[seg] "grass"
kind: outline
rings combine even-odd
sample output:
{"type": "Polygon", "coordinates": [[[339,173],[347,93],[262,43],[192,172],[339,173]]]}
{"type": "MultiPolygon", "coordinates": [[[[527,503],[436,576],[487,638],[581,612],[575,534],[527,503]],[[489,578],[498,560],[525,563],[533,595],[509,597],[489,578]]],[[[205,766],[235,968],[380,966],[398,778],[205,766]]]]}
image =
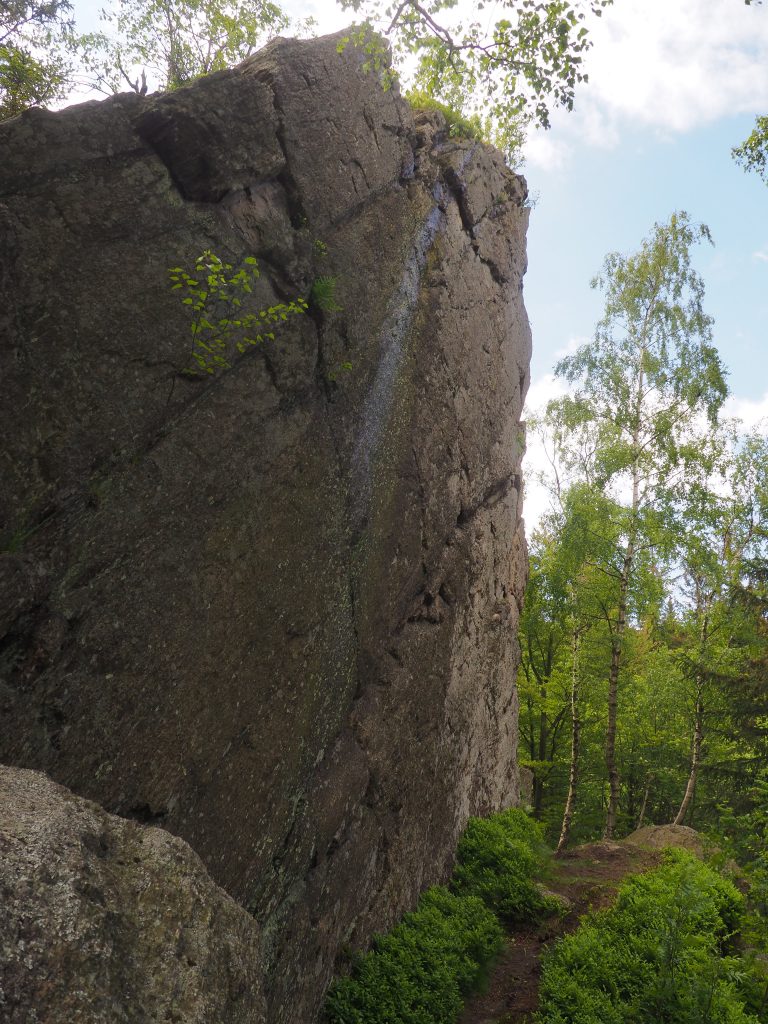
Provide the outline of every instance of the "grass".
{"type": "Polygon", "coordinates": [[[414,90],[406,94],[406,98],[414,110],[435,111],[441,113],[445,118],[450,136],[455,138],[472,139],[478,141],[488,141],[480,118],[477,114],[467,117],[459,110],[436,100],[425,92],[414,90]]]}

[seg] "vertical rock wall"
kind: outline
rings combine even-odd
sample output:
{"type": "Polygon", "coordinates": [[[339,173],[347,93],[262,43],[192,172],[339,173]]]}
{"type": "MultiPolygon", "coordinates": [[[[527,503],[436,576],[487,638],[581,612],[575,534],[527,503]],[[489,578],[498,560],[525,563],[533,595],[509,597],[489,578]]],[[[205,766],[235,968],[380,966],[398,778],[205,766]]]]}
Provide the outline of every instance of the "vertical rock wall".
{"type": "Polygon", "coordinates": [[[490,147],[449,137],[439,115],[416,115],[329,37],[306,42],[277,40],[237,69],[156,98],[121,96],[52,114],[35,110],[0,126],[0,422],[4,443],[0,466],[0,762],[41,770],[114,814],[161,826],[190,843],[218,884],[255,915],[261,927],[271,1022],[313,1021],[340,948],[392,923],[426,885],[444,877],[465,818],[516,802],[516,624],[527,568],[519,513],[522,408],[531,345],[520,289],[525,266],[525,186],[490,147]],[[312,308],[213,379],[190,378],[189,312],[168,287],[167,268],[190,265],[207,248],[235,265],[254,254],[261,269],[253,310],[308,293],[317,277],[334,276],[339,311],[312,308]]]}

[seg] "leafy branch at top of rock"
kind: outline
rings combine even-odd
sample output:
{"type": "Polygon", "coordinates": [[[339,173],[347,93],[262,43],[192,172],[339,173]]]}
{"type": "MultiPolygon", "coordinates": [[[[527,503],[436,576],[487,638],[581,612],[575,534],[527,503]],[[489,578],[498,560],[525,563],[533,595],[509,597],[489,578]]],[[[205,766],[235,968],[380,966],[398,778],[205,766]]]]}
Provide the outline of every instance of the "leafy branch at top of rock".
{"type": "MultiPolygon", "coordinates": [[[[599,17],[612,0],[500,0],[500,16],[490,25],[488,19],[465,17],[451,0],[339,0],[344,8],[360,12],[365,20],[345,41],[364,47],[367,68],[391,78],[383,40],[376,45],[374,31],[380,32],[392,45],[395,67],[416,57],[415,87],[452,107],[490,117],[501,139],[519,137],[521,121],[533,120],[548,128],[551,107],[573,108],[575,86],[588,79],[582,67],[583,57],[591,45],[586,23],[588,16],[599,17]]],[[[483,0],[472,7],[473,15],[491,6],[483,0]]]]}
{"type": "Polygon", "coordinates": [[[192,341],[192,357],[196,365],[185,368],[184,372],[193,375],[213,374],[231,367],[235,353],[242,354],[248,348],[276,338],[271,326],[287,321],[290,317],[307,313],[308,301],[300,297],[287,303],[280,303],[255,311],[248,311],[244,305],[253,291],[254,282],[260,277],[258,262],[254,256],[245,257],[237,269],[207,249],[196,259],[193,275],[182,267],[169,268],[171,289],[181,293],[181,301],[193,314],[190,326],[192,341]]]}
{"type": "Polygon", "coordinates": [[[70,87],[75,51],[79,43],[71,15],[72,8],[68,0],[3,0],[0,4],[0,120],[11,117],[32,106],[43,106],[63,97],[70,87]]]}
{"type": "Polygon", "coordinates": [[[163,89],[175,89],[203,75],[235,65],[250,55],[270,38],[286,28],[291,22],[279,6],[271,0],[256,0],[246,3],[241,0],[118,0],[112,9],[101,12],[107,31],[88,35],[85,63],[98,88],[106,93],[119,91],[127,86],[137,92],[146,91],[146,76],[163,89]],[[137,68],[143,69],[142,79],[134,78],[137,68]]]}

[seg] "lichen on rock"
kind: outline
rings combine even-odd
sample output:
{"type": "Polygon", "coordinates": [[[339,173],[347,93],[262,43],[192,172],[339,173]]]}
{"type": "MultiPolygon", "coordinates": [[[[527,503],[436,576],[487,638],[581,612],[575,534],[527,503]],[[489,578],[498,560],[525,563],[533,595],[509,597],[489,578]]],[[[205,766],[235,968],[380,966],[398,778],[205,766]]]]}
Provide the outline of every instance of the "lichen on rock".
{"type": "Polygon", "coordinates": [[[165,831],[110,816],[96,805],[78,798],[37,772],[0,766],[0,964],[0,1018],[7,1024],[150,1024],[173,1021],[189,1024],[258,1024],[264,1021],[259,930],[254,919],[212,882],[200,860],[184,842],[165,831]]]}

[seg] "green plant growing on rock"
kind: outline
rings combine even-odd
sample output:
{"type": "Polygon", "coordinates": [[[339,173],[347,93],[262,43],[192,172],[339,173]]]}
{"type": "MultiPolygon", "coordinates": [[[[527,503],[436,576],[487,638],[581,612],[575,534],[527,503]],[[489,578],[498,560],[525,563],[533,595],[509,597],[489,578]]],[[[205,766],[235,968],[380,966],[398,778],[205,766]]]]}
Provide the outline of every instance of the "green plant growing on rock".
{"type": "Polygon", "coordinates": [[[184,372],[193,375],[212,375],[231,367],[235,353],[242,354],[250,347],[275,339],[273,326],[308,311],[306,299],[298,298],[287,303],[280,303],[252,312],[243,308],[260,274],[257,260],[254,256],[245,257],[236,270],[233,264],[224,262],[210,250],[206,250],[195,261],[193,275],[182,267],[169,268],[171,290],[181,291],[181,301],[193,314],[190,326],[192,338],[192,358],[196,365],[185,368],[184,372]]]}
{"type": "Polygon", "coordinates": [[[324,313],[332,313],[342,311],[342,307],[338,304],[336,296],[337,278],[332,276],[321,276],[314,280],[311,290],[310,297],[314,304],[324,313]]]}
{"type": "Polygon", "coordinates": [[[423,90],[414,89],[406,92],[406,98],[413,109],[419,111],[439,112],[445,118],[450,137],[487,141],[487,126],[483,125],[479,114],[465,115],[461,110],[446,103],[441,102],[423,90]]]}

